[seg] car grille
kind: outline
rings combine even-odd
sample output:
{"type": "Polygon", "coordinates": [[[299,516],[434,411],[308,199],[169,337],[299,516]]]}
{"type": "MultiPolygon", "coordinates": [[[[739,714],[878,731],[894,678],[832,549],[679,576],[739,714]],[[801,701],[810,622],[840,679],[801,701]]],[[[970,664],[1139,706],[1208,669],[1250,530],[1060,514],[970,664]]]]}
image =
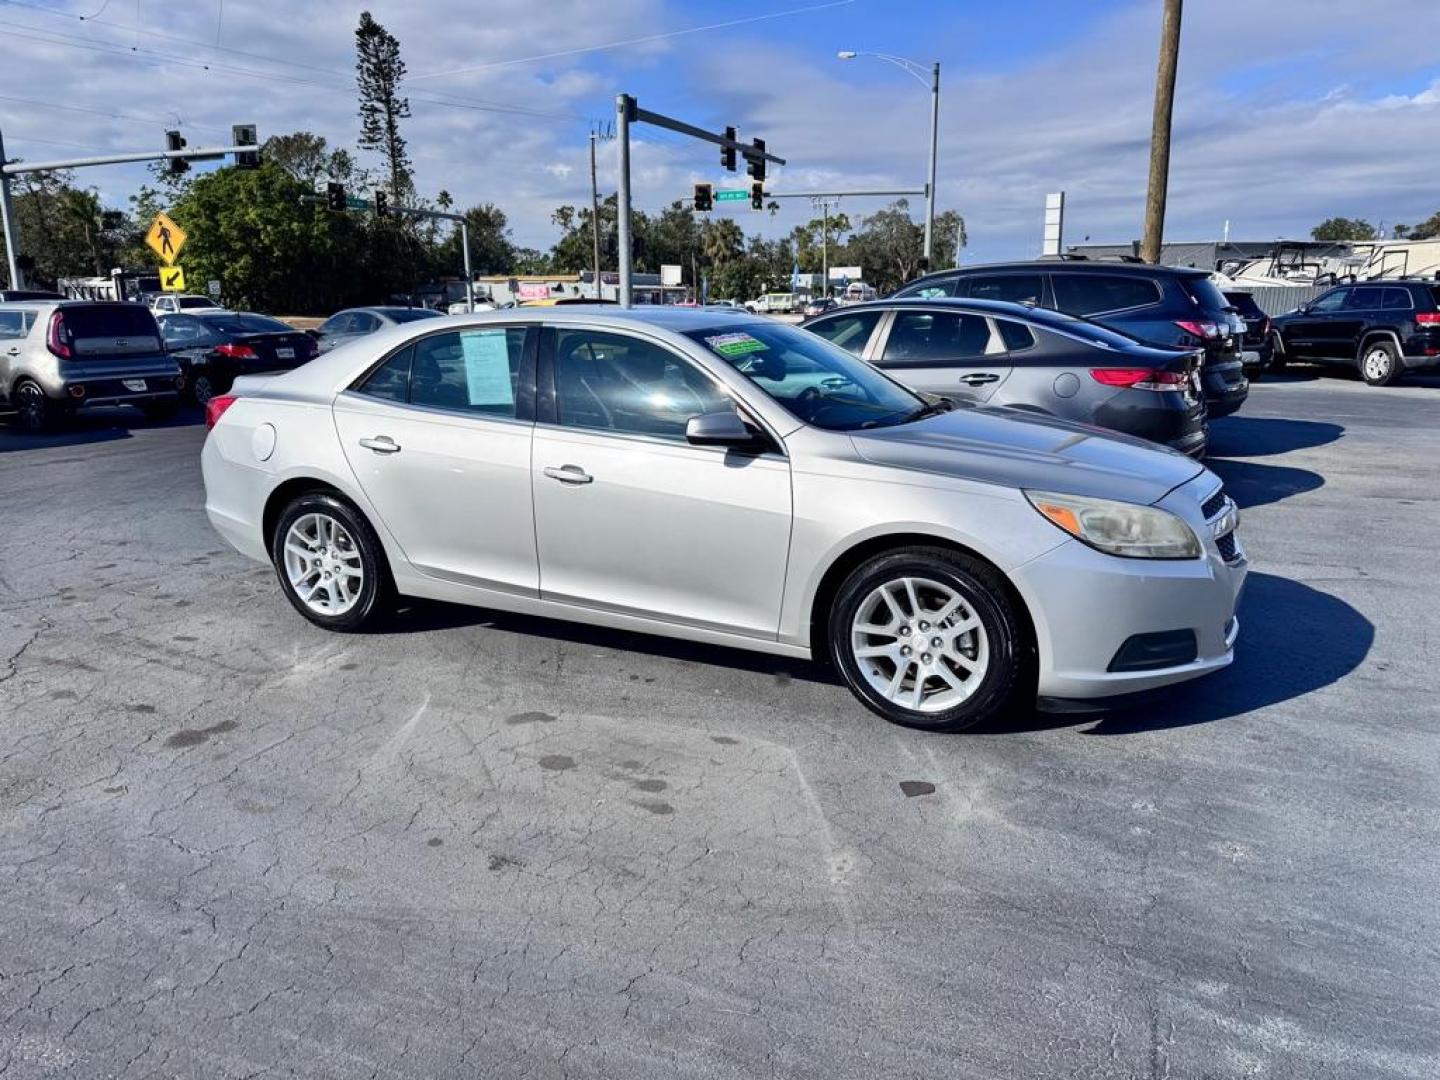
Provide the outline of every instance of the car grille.
{"type": "Polygon", "coordinates": [[[1227,502],[1223,487],[1215,491],[1202,505],[1201,509],[1203,517],[1207,521],[1211,520],[1222,512],[1227,502]]]}
{"type": "Polygon", "coordinates": [[[1236,561],[1238,553],[1237,543],[1233,531],[1216,539],[1217,547],[1222,557],[1227,563],[1236,561]]]}

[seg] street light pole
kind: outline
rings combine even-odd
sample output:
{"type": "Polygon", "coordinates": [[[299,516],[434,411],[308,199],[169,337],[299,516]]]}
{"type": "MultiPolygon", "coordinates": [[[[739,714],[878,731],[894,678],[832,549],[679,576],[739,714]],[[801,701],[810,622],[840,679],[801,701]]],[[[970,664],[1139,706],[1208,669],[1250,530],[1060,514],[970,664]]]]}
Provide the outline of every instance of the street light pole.
{"type": "Polygon", "coordinates": [[[634,100],[624,93],[617,97],[617,222],[619,301],[620,307],[629,308],[633,304],[631,230],[630,124],[634,100]]]}
{"type": "Polygon", "coordinates": [[[934,269],[932,262],[933,258],[938,146],[938,125],[940,74],[940,65],[938,61],[932,64],[927,75],[925,67],[914,61],[888,54],[842,50],[837,55],[840,60],[850,60],[865,56],[882,60],[901,68],[924,85],[928,85],[931,95],[931,116],[928,173],[928,181],[926,187],[926,217],[923,255],[927,269],[934,269]]]}
{"type": "Polygon", "coordinates": [[[931,125],[927,193],[927,209],[924,239],[924,256],[927,271],[935,269],[933,265],[933,239],[935,215],[938,143],[938,117],[940,96],[940,65],[938,61],[932,65],[931,96],[931,125]]]}

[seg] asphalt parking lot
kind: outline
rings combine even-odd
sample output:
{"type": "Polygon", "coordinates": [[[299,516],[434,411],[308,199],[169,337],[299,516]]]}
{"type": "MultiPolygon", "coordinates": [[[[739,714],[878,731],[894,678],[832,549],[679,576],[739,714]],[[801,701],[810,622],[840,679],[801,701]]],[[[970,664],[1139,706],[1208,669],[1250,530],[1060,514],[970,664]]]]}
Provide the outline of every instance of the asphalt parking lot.
{"type": "Polygon", "coordinates": [[[1245,510],[1241,533],[1253,563],[1235,666],[1143,711],[1094,717],[1023,716],[973,735],[935,736],[885,726],[818,666],[437,604],[412,608],[381,636],[327,636],[291,611],[267,570],[230,552],[203,518],[197,421],[151,428],[119,411],[38,440],[0,430],[0,1076],[117,1077],[1103,1077],[1432,1078],[1440,1073],[1440,663],[1439,495],[1440,377],[1384,389],[1306,372],[1256,385],[1243,414],[1214,424],[1212,464],[1245,510]]]}

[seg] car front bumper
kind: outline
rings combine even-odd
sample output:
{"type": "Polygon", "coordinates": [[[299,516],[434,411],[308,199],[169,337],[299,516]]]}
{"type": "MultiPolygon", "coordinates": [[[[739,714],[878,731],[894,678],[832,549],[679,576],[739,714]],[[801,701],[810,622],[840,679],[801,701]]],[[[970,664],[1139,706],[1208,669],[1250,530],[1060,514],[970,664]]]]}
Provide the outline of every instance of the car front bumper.
{"type": "Polygon", "coordinates": [[[1126,559],[1105,554],[1072,540],[1010,572],[1011,578],[1027,603],[1035,627],[1039,657],[1038,696],[1048,699],[1088,699],[1116,697],[1182,682],[1220,670],[1231,663],[1238,630],[1236,610],[1248,568],[1243,556],[1229,564],[1207,542],[1205,558],[1185,560],[1126,559]],[[1140,635],[1161,635],[1193,632],[1194,656],[1182,662],[1136,670],[1112,670],[1128,642],[1140,635]]]}

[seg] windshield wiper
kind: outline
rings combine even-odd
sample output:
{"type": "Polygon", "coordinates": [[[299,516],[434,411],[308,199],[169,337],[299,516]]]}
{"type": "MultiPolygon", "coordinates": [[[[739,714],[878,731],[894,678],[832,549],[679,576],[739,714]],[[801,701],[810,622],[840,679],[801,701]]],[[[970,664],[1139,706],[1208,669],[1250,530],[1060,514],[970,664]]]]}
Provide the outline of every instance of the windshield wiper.
{"type": "Polygon", "coordinates": [[[939,397],[934,401],[928,402],[911,413],[901,422],[906,423],[914,422],[939,413],[947,413],[955,408],[955,401],[946,397],[939,397]]]}

